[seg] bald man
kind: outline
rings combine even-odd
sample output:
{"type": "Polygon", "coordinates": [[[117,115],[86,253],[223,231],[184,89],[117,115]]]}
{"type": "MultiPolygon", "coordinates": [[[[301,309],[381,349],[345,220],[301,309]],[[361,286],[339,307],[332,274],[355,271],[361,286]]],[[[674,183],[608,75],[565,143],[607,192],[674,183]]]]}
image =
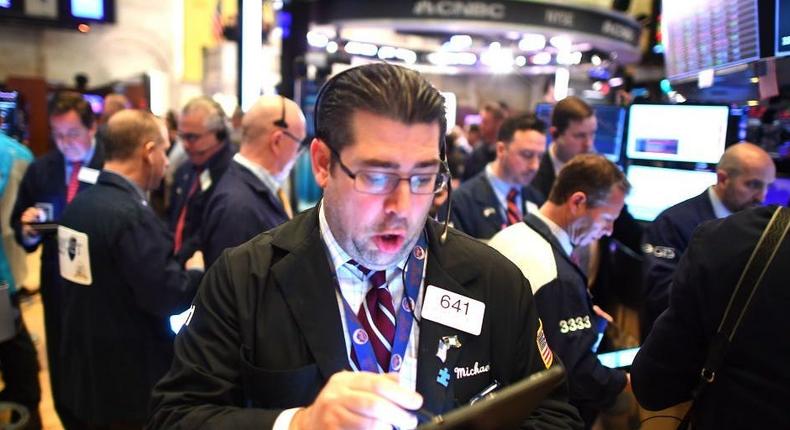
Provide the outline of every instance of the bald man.
{"type": "Polygon", "coordinates": [[[670,283],[680,258],[687,248],[693,232],[701,223],[714,219],[720,219],[748,208],[761,205],[765,197],[767,188],[775,179],[776,170],[772,159],[762,148],[747,142],[742,142],[728,148],[722,156],[717,166],[717,183],[697,196],[677,204],[663,211],[645,231],[642,247],[645,255],[644,271],[645,301],[642,317],[642,339],[646,337],[656,319],[668,306],[670,283]]]}
{"type": "Polygon", "coordinates": [[[305,117],[295,102],[280,96],[262,96],[244,116],[241,125],[241,141],[240,148],[207,204],[203,219],[202,243],[206,264],[210,265],[226,248],[238,246],[260,233],[271,229],[288,220],[290,215],[281,192],[281,188],[303,146],[306,136],[305,117]]]}

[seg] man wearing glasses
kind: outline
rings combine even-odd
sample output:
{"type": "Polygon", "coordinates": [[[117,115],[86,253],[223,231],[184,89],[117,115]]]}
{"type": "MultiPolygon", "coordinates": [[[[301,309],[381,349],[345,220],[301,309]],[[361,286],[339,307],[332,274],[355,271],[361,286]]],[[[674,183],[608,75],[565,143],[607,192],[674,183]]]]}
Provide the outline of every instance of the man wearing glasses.
{"type": "Polygon", "coordinates": [[[281,96],[262,96],[243,117],[241,125],[241,143],[239,153],[235,154],[226,173],[218,184],[207,204],[203,219],[202,238],[202,248],[207,266],[213,263],[224,249],[240,245],[260,233],[271,229],[290,219],[290,203],[281,188],[302,149],[306,134],[305,117],[296,103],[281,96]]]}
{"type": "Polygon", "coordinates": [[[232,160],[234,149],[229,143],[226,117],[220,105],[208,97],[198,97],[191,100],[184,106],[178,121],[178,137],[189,159],[175,171],[169,209],[169,224],[174,236],[174,251],[187,258],[199,247],[203,213],[207,202],[232,160]]]}
{"type": "Polygon", "coordinates": [[[78,193],[95,184],[104,161],[102,145],[97,145],[95,137],[96,129],[95,117],[90,105],[78,92],[61,92],[54,97],[49,107],[50,128],[56,148],[35,160],[28,168],[20,184],[16,202],[11,217],[11,221],[17,241],[28,252],[34,252],[42,245],[40,280],[40,289],[45,315],[45,328],[49,371],[55,408],[66,429],[75,428],[71,413],[64,408],[64,401],[68,396],[68,387],[62,387],[61,363],[56,352],[61,339],[62,280],[59,273],[58,244],[52,226],[59,221],[64,209],[78,193]]]}
{"type": "MultiPolygon", "coordinates": [[[[443,155],[445,128],[444,99],[418,72],[386,63],[352,68],[327,81],[316,103],[315,137],[310,147],[313,172],[325,195],[320,205],[222,255],[207,273],[193,304],[193,314],[176,339],[176,356],[170,370],[154,390],[149,428],[325,429],[412,428],[417,425],[416,409],[440,413],[464,404],[496,380],[506,386],[556,362],[545,344],[529,285],[514,265],[486,246],[427,218],[434,194],[444,189],[449,178],[443,155]]],[[[575,410],[556,393],[524,425],[529,428],[581,428],[575,410]]]]}

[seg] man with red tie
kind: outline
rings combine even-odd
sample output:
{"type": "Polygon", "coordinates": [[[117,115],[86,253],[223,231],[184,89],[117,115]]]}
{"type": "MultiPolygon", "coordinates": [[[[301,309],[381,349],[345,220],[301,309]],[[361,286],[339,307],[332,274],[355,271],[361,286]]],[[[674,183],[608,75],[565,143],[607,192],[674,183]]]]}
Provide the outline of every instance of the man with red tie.
{"type": "Polygon", "coordinates": [[[529,185],[537,172],[546,146],[546,125],[532,114],[509,118],[501,125],[496,146],[496,159],[487,165],[484,170],[461,185],[452,195],[451,220],[454,227],[478,239],[487,240],[504,227],[521,221],[531,207],[535,209],[544,202],[545,196],[529,185]]]}
{"type": "Polygon", "coordinates": [[[56,148],[35,160],[29,167],[21,182],[11,219],[17,241],[30,253],[42,246],[40,289],[44,311],[50,379],[55,407],[65,427],[70,428],[70,413],[62,407],[63,396],[67,395],[66,388],[60,386],[59,361],[55,353],[60,339],[60,318],[62,281],[59,274],[57,241],[53,230],[46,228],[48,223],[57,223],[64,209],[78,193],[94,184],[103,165],[103,149],[95,140],[96,120],[89,104],[79,93],[63,92],[56,95],[49,106],[50,124],[52,135],[56,148]]]}
{"type": "Polygon", "coordinates": [[[174,251],[186,259],[199,248],[202,217],[206,204],[231,162],[235,151],[234,147],[230,145],[225,113],[220,105],[208,97],[198,97],[189,101],[184,107],[178,120],[178,137],[189,159],[177,169],[174,175],[174,182],[169,209],[169,224],[174,236],[174,251]]]}
{"type": "MultiPolygon", "coordinates": [[[[415,411],[420,407],[434,414],[456,409],[493,384],[508,385],[557,363],[546,344],[528,283],[515,266],[488,247],[427,217],[436,193],[443,191],[449,179],[444,142],[446,123],[444,100],[438,91],[414,70],[385,63],[350,68],[327,82],[316,99],[314,134],[310,149],[313,174],[325,193],[319,206],[299,214],[291,220],[223,253],[205,274],[186,323],[177,336],[172,368],[153,390],[150,429],[194,428],[273,429],[335,429],[414,428],[418,421],[415,411]]],[[[563,398],[564,385],[536,409],[522,428],[573,429],[581,427],[577,414],[563,398]]]]}

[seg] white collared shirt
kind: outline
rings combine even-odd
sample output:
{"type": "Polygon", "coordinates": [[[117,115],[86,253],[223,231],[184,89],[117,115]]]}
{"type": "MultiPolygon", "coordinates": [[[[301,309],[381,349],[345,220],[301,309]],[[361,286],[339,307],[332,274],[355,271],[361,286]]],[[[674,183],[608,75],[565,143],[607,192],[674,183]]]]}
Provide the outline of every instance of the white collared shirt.
{"type": "Polygon", "coordinates": [[[272,194],[272,195],[277,196],[281,185],[266,169],[250,160],[239,153],[233,155],[233,160],[247,169],[257,177],[272,194]]]}
{"type": "MultiPolygon", "coordinates": [[[[337,293],[338,309],[341,317],[346,348],[349,361],[353,367],[351,359],[351,340],[348,336],[347,325],[342,298],[344,298],[352,310],[357,313],[370,287],[367,278],[356,267],[346,264],[351,258],[336,241],[327,222],[322,203],[319,212],[319,225],[322,238],[332,267],[336,273],[340,289],[337,293]]],[[[399,372],[401,385],[412,390],[416,389],[417,352],[419,333],[419,321],[424,287],[421,285],[415,311],[415,317],[401,370],[399,372]]],[[[388,284],[388,288],[395,304],[401,303],[404,293],[404,271],[406,264],[405,258],[394,267],[386,270],[386,277],[388,284]]],[[[397,316],[401,307],[393,305],[397,316]]]]}
{"type": "Polygon", "coordinates": [[[714,214],[718,220],[729,216],[733,213],[728,209],[726,207],[716,193],[712,185],[708,190],[708,195],[711,202],[714,214]]]}
{"type": "Polygon", "coordinates": [[[571,242],[570,237],[566,231],[560,227],[554,222],[538,211],[533,214],[544,222],[558,241],[568,256],[570,256],[573,251],[573,246],[571,242]]]}

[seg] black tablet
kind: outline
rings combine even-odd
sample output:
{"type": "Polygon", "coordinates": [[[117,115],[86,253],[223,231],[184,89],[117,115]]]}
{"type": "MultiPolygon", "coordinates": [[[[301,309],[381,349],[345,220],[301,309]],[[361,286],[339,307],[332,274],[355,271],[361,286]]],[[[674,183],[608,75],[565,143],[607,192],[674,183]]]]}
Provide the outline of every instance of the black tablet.
{"type": "Polygon", "coordinates": [[[562,383],[565,373],[564,369],[560,365],[556,365],[550,369],[536,373],[523,380],[492,393],[476,403],[454,410],[445,415],[438,415],[429,422],[418,427],[418,430],[494,430],[519,428],[526,419],[539,404],[544,399],[562,383]]]}

